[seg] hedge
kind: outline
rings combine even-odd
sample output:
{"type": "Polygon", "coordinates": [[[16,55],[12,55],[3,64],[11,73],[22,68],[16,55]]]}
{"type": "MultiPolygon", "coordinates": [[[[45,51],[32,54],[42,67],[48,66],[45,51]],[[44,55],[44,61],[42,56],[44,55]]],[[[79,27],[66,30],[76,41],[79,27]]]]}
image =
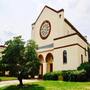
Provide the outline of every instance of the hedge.
{"type": "Polygon", "coordinates": [[[87,81],[86,71],[84,70],[72,70],[70,71],[63,71],[63,75],[62,73],[63,79],[65,81],[79,81],[77,82],[87,81]]]}
{"type": "Polygon", "coordinates": [[[46,73],[43,77],[44,80],[57,80],[70,81],[77,81],[82,82],[83,81],[87,81],[86,71],[84,70],[70,70],[66,71],[60,71],[48,73],[46,73]]]}
{"type": "Polygon", "coordinates": [[[58,80],[62,77],[58,77],[61,75],[61,71],[57,71],[57,72],[46,73],[43,77],[44,80],[58,80]]]}

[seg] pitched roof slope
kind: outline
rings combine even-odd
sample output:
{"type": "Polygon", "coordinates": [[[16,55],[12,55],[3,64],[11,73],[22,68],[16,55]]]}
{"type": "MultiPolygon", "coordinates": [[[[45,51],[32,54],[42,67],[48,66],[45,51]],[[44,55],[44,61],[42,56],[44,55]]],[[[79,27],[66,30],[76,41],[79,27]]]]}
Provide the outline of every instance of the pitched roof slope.
{"type": "Polygon", "coordinates": [[[45,5],[41,12],[36,20],[32,25],[34,25],[37,21],[44,10],[46,8],[47,8],[57,13],[62,12],[60,11],[64,11],[64,9],[62,9],[58,10],[58,11],[46,5],[45,5]]]}
{"type": "MultiPolygon", "coordinates": [[[[65,18],[64,19],[64,20],[76,33],[88,44],[87,40],[86,39],[74,26],[65,18]]],[[[38,20],[40,16],[46,7],[47,8],[51,10],[56,13],[59,13],[63,11],[64,13],[64,9],[56,10],[46,5],[45,5],[41,12],[36,20],[32,25],[34,25],[38,20]]]]}
{"type": "Polygon", "coordinates": [[[75,27],[65,18],[64,17],[64,21],[76,32],[86,43],[88,43],[86,39],[75,27]]]}

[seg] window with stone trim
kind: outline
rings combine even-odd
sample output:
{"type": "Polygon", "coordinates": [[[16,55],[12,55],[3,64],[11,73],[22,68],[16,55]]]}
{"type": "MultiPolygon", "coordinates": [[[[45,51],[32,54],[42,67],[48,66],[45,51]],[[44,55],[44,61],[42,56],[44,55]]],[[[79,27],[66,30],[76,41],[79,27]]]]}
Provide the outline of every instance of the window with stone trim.
{"type": "Polygon", "coordinates": [[[65,49],[63,52],[63,64],[66,64],[67,62],[67,51],[65,49]]]}

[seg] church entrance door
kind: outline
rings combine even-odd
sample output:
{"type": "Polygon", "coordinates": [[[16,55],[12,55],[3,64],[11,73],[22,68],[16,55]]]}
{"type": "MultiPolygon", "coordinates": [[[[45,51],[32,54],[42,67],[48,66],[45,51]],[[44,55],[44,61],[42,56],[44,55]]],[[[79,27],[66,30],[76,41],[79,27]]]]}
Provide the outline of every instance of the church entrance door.
{"type": "Polygon", "coordinates": [[[48,53],[46,57],[46,66],[47,64],[46,71],[49,72],[53,72],[53,55],[50,53],[48,53]]]}

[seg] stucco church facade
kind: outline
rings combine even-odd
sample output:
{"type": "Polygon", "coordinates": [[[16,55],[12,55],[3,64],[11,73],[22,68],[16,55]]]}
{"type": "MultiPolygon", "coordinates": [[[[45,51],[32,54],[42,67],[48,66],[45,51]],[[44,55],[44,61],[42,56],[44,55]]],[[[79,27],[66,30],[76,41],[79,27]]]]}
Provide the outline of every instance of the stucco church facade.
{"type": "Polygon", "coordinates": [[[38,56],[40,60],[41,64],[40,69],[40,74],[42,75],[48,72],[64,70],[72,70],[77,69],[77,68],[81,63],[89,61],[88,60],[88,54],[87,47],[88,43],[85,37],[64,17],[64,9],[59,10],[57,11],[47,6],[45,6],[36,20],[35,23],[32,24],[32,39],[35,40],[38,45],[38,51],[37,49],[38,56]]]}

